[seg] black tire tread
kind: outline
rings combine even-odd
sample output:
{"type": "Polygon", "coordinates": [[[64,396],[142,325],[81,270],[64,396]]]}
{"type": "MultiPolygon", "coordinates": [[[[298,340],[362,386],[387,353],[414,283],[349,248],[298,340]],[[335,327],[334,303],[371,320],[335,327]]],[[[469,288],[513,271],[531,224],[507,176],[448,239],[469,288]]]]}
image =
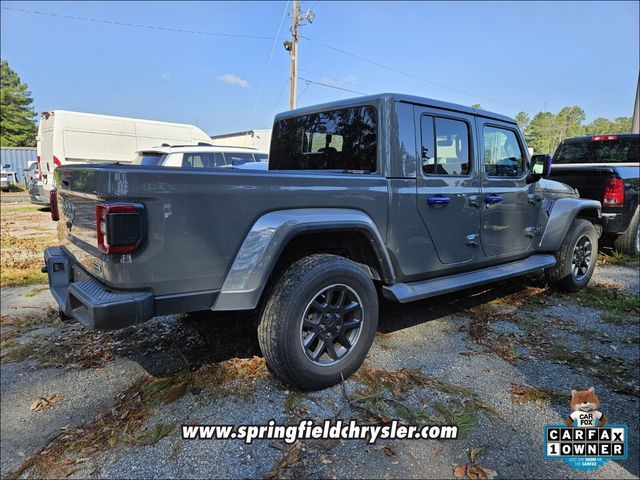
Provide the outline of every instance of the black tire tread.
{"type": "Polygon", "coordinates": [[[614,239],[614,248],[618,251],[625,254],[636,256],[640,254],[640,253],[635,250],[636,235],[638,234],[638,224],[640,220],[640,208],[637,208],[626,231],[614,239]]]}
{"type": "MultiPolygon", "coordinates": [[[[577,218],[572,223],[556,255],[557,262],[555,266],[544,270],[548,282],[555,284],[562,290],[573,292],[578,290],[582,287],[577,287],[571,277],[571,273],[567,268],[570,258],[573,254],[573,250],[572,246],[574,234],[578,230],[584,229],[590,231],[596,240],[593,255],[597,255],[597,234],[595,228],[592,223],[584,219],[577,218]]],[[[595,259],[592,261],[595,263],[595,259]]]]}
{"type": "Polygon", "coordinates": [[[269,293],[264,304],[258,328],[258,338],[261,349],[269,368],[275,376],[292,385],[307,389],[315,389],[327,386],[315,382],[311,379],[301,379],[296,367],[286,360],[289,356],[287,341],[286,343],[283,322],[279,320],[286,317],[290,309],[296,308],[295,303],[291,301],[298,296],[310,279],[322,272],[339,268],[351,269],[360,275],[364,275],[362,269],[348,259],[336,255],[320,254],[315,254],[303,258],[291,264],[281,275],[269,293]]]}

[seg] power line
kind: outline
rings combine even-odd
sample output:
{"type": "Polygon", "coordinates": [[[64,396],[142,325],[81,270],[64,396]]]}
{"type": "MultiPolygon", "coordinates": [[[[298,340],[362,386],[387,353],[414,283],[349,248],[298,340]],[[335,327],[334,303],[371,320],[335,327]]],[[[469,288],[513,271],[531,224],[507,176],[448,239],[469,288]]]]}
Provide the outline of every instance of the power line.
{"type": "Polygon", "coordinates": [[[443,88],[470,96],[475,98],[484,100],[522,110],[530,114],[534,109],[530,109],[504,102],[453,87],[429,80],[411,73],[407,72],[401,70],[361,56],[317,40],[312,39],[306,36],[301,35],[299,37],[327,48],[357,59],[405,76],[409,77],[443,88]]]}
{"type": "Polygon", "coordinates": [[[2,8],[9,11],[46,16],[97,23],[101,23],[113,25],[152,30],[166,31],[178,33],[184,33],[200,35],[213,36],[232,38],[254,39],[261,40],[278,40],[278,38],[274,37],[250,35],[201,31],[192,30],[168,27],[151,25],[138,24],[85,17],[74,16],[31,10],[20,9],[2,6],[2,8]]]}
{"type": "Polygon", "coordinates": [[[345,91],[362,95],[368,95],[367,93],[349,89],[344,88],[329,84],[321,82],[319,82],[307,79],[302,77],[297,77],[301,80],[311,84],[315,84],[324,86],[336,89],[345,91]]]}
{"type": "Polygon", "coordinates": [[[272,48],[267,65],[268,66],[270,66],[275,50],[277,43],[278,38],[280,34],[284,20],[286,16],[289,3],[289,0],[287,0],[283,13],[279,27],[275,39],[274,37],[274,42],[272,48]]]}
{"type": "Polygon", "coordinates": [[[332,78],[327,76],[304,69],[298,69],[302,72],[320,77],[321,80],[328,80],[334,83],[343,83],[370,90],[380,93],[384,91],[376,88],[375,88],[362,85],[348,80],[332,78]]]}

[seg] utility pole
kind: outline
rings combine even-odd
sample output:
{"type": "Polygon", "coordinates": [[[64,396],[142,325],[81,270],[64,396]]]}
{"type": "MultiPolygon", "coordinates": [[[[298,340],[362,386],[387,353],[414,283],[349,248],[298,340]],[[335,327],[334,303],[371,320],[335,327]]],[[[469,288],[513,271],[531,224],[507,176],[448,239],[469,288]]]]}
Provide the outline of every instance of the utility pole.
{"type": "Polygon", "coordinates": [[[640,133],[640,74],[639,74],[636,94],[634,107],[634,111],[632,119],[632,133],[636,134],[640,133]]]}
{"type": "Polygon", "coordinates": [[[292,34],[291,40],[286,40],[284,43],[284,48],[290,53],[290,92],[289,109],[295,109],[296,107],[297,66],[298,54],[297,48],[298,38],[298,28],[299,26],[312,23],[315,17],[312,11],[308,9],[305,14],[301,14],[298,0],[293,0],[293,10],[291,14],[292,20],[291,34],[292,34]]]}
{"type": "Polygon", "coordinates": [[[292,45],[290,53],[290,96],[289,107],[291,111],[296,108],[296,94],[297,72],[297,42],[298,40],[297,35],[299,15],[299,9],[298,0],[294,0],[293,3],[292,26],[291,30],[292,36],[292,45]]]}

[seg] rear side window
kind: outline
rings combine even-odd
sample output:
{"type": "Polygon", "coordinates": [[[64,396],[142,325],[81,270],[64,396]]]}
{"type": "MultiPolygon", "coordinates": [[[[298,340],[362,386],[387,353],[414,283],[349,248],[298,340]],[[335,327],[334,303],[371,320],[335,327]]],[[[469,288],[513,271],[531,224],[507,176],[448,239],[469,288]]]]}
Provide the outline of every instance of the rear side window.
{"type": "Polygon", "coordinates": [[[563,143],[556,154],[553,163],[560,164],[587,163],[635,163],[640,162],[640,137],[632,137],[622,138],[614,136],[601,136],[607,139],[601,140],[586,139],[583,141],[575,141],[563,143]],[[609,140],[608,137],[612,137],[617,138],[609,140]]]}
{"type": "Polygon", "coordinates": [[[228,165],[239,165],[245,163],[254,161],[252,153],[242,152],[224,152],[225,163],[228,165]]]}
{"type": "Polygon", "coordinates": [[[467,176],[470,172],[469,130],[466,122],[452,119],[427,116],[423,116],[421,123],[422,149],[421,147],[422,168],[425,175],[467,176]]]}
{"type": "Polygon", "coordinates": [[[496,127],[486,126],[483,128],[484,154],[484,165],[487,176],[492,177],[521,177],[525,170],[525,156],[524,156],[514,131],[496,127]]]}
{"type": "Polygon", "coordinates": [[[342,170],[368,172],[375,172],[377,164],[377,112],[374,106],[359,106],[305,115],[279,121],[274,126],[269,161],[271,170],[342,170]]]}
{"type": "Polygon", "coordinates": [[[188,152],[183,154],[183,160],[182,167],[187,169],[196,168],[212,168],[226,164],[223,157],[221,153],[217,152],[194,152],[192,153],[188,152]]]}
{"type": "Polygon", "coordinates": [[[255,161],[260,162],[268,161],[268,154],[258,153],[254,153],[255,161]]]}

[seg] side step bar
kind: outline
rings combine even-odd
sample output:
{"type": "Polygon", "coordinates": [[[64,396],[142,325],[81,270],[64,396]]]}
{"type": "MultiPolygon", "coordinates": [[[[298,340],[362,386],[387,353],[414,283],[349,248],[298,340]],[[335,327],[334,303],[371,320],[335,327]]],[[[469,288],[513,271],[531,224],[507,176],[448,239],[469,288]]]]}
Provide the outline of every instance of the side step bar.
{"type": "Polygon", "coordinates": [[[486,268],[458,274],[411,283],[399,283],[382,287],[385,297],[403,303],[435,296],[496,281],[529,273],[554,266],[556,262],[555,256],[538,254],[521,260],[486,268]]]}

